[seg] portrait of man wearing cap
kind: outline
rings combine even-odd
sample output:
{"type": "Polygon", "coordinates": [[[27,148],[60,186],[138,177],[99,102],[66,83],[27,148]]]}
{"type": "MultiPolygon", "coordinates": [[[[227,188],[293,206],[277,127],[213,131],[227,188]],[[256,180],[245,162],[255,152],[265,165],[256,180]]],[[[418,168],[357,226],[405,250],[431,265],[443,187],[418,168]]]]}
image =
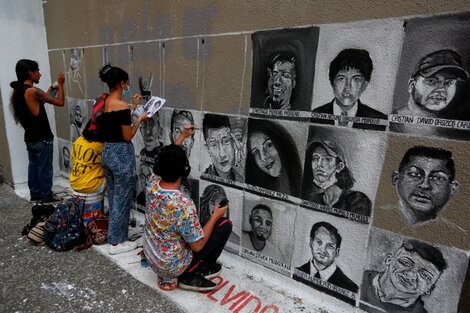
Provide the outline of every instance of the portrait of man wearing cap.
{"type": "Polygon", "coordinates": [[[371,270],[366,270],[363,275],[363,279],[361,287],[361,295],[360,308],[368,312],[374,313],[378,312],[401,313],[409,312],[420,313],[427,313],[424,302],[425,298],[431,294],[442,273],[447,267],[447,263],[440,249],[416,240],[408,239],[403,241],[401,245],[398,249],[387,254],[383,264],[381,271],[371,270]]]}
{"type": "Polygon", "coordinates": [[[401,115],[446,118],[452,109],[454,99],[457,94],[462,83],[469,78],[469,74],[463,67],[460,54],[455,51],[448,49],[433,52],[426,55],[419,60],[408,82],[408,91],[410,95],[407,105],[400,108],[393,113],[401,115]]]}
{"type": "Polygon", "coordinates": [[[372,204],[368,196],[359,191],[352,190],[354,183],[353,175],[348,166],[343,151],[335,142],[325,140],[323,141],[314,141],[309,144],[306,154],[304,177],[302,189],[302,198],[308,201],[367,216],[370,216],[372,204]]]}
{"type": "MultiPolygon", "coordinates": [[[[361,102],[360,97],[369,85],[373,69],[373,64],[368,51],[363,49],[344,49],[331,61],[329,69],[329,80],[333,89],[334,99],[330,102],[313,110],[314,113],[324,113],[337,115],[343,117],[363,117],[387,120],[387,115],[361,102]]],[[[312,122],[323,124],[328,124],[347,127],[385,131],[386,125],[380,125],[360,123],[354,123],[344,119],[335,121],[326,119],[311,118],[312,122]]]]}
{"type": "Polygon", "coordinates": [[[85,117],[82,111],[82,109],[79,103],[74,101],[76,103],[72,103],[70,113],[70,134],[71,142],[74,142],[77,138],[81,136],[85,127],[85,122],[84,124],[85,117]]]}

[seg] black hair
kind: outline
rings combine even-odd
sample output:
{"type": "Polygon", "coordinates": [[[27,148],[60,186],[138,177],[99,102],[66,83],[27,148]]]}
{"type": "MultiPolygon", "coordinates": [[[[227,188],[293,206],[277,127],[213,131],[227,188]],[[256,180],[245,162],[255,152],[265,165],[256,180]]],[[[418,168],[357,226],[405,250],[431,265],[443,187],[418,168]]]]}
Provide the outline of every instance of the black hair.
{"type": "Polygon", "coordinates": [[[110,89],[115,87],[122,82],[126,82],[129,80],[129,76],[127,72],[120,68],[111,66],[111,64],[106,64],[99,72],[99,76],[102,81],[106,83],[110,89]]]}
{"type": "Polygon", "coordinates": [[[342,239],[341,235],[338,233],[338,229],[332,225],[327,222],[318,222],[313,225],[310,232],[310,240],[311,242],[314,238],[316,233],[320,227],[324,228],[335,238],[336,242],[336,248],[339,249],[341,245],[342,239]]]}
{"type": "Polygon", "coordinates": [[[430,262],[435,265],[437,269],[441,272],[447,268],[447,263],[442,253],[439,249],[432,246],[423,242],[418,241],[413,239],[403,241],[402,246],[407,251],[413,252],[413,251],[420,255],[424,259],[430,262]]]}
{"type": "Polygon", "coordinates": [[[246,176],[245,181],[246,183],[262,187],[271,190],[286,193],[291,195],[298,196],[299,190],[299,177],[302,173],[299,155],[296,145],[292,137],[281,125],[269,120],[250,119],[248,125],[247,159],[246,164],[246,176]],[[262,171],[256,163],[255,158],[252,152],[249,137],[256,132],[265,134],[272,142],[280,157],[282,168],[280,177],[274,178],[262,171]]]}
{"type": "Polygon", "coordinates": [[[89,129],[91,125],[92,121],[92,119],[90,119],[87,123],[82,133],[82,135],[87,141],[92,142],[104,142],[103,136],[102,135],[98,128],[95,130],[91,130],[89,129]]]}
{"type": "Polygon", "coordinates": [[[249,219],[251,226],[253,223],[253,212],[256,210],[263,210],[268,212],[271,216],[271,217],[273,216],[272,211],[269,207],[263,204],[259,204],[252,208],[249,218],[249,219]]]}
{"type": "Polygon", "coordinates": [[[25,100],[24,95],[24,81],[30,78],[29,72],[34,72],[39,69],[38,64],[36,61],[25,59],[21,59],[16,63],[15,70],[17,78],[17,81],[13,81],[9,84],[13,90],[10,100],[10,109],[13,115],[16,124],[20,123],[23,127],[26,115],[30,112],[25,100]]]}
{"type": "Polygon", "coordinates": [[[270,75],[270,71],[273,70],[275,64],[278,63],[284,63],[288,62],[292,64],[293,65],[292,78],[294,81],[296,78],[296,59],[295,57],[283,52],[276,52],[270,56],[268,64],[268,76],[270,75]]]}
{"type": "Polygon", "coordinates": [[[213,184],[211,184],[205,188],[202,196],[200,202],[200,212],[199,217],[198,215],[202,227],[203,226],[210,220],[211,214],[209,207],[209,203],[214,194],[220,194],[224,197],[226,198],[227,196],[225,191],[221,186],[213,184]]]}
{"type": "MultiPolygon", "coordinates": [[[[302,188],[302,192],[303,198],[307,199],[309,194],[313,188],[313,174],[312,167],[313,151],[318,145],[318,141],[313,141],[315,142],[310,143],[306,151],[305,161],[304,174],[302,188]]],[[[344,168],[340,172],[335,174],[337,181],[335,185],[344,190],[348,190],[352,188],[355,181],[352,173],[348,167],[344,163],[344,168]]],[[[337,164],[340,160],[336,157],[337,164]]]]}
{"type": "Polygon", "coordinates": [[[209,129],[218,129],[224,127],[231,129],[231,125],[228,116],[208,113],[204,115],[203,124],[203,130],[204,140],[207,141],[207,138],[209,129]]]}
{"type": "Polygon", "coordinates": [[[369,54],[367,50],[361,49],[344,49],[331,61],[329,69],[329,79],[332,86],[336,76],[338,72],[342,70],[355,69],[361,72],[367,82],[371,81],[370,80],[373,69],[373,64],[369,54]]]}
{"type": "Polygon", "coordinates": [[[452,152],[444,149],[432,147],[420,146],[416,146],[407,150],[400,163],[399,168],[399,172],[402,172],[404,168],[410,161],[412,156],[429,158],[441,160],[445,162],[445,167],[449,170],[450,174],[449,177],[451,181],[455,179],[455,164],[452,158],[452,152]]]}
{"type": "Polygon", "coordinates": [[[153,167],[153,172],[157,175],[161,177],[163,181],[168,182],[176,182],[179,177],[184,177],[188,170],[189,164],[186,154],[185,150],[179,145],[172,144],[164,147],[160,150],[155,159],[153,167]]]}

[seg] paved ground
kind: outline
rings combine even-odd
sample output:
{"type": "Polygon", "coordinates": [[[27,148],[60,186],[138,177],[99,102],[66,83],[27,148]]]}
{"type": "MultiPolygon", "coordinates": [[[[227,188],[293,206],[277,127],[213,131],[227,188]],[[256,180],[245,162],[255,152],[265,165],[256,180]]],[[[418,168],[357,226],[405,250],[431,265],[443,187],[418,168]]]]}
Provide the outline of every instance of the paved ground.
{"type": "Polygon", "coordinates": [[[26,238],[21,237],[21,231],[24,225],[28,223],[31,217],[31,204],[17,196],[9,186],[0,183],[0,312],[4,313],[15,312],[22,313],[39,312],[136,312],[184,312],[164,295],[138,281],[106,257],[92,249],[79,252],[72,251],[60,253],[54,251],[44,246],[40,247],[31,245],[26,238]]]}

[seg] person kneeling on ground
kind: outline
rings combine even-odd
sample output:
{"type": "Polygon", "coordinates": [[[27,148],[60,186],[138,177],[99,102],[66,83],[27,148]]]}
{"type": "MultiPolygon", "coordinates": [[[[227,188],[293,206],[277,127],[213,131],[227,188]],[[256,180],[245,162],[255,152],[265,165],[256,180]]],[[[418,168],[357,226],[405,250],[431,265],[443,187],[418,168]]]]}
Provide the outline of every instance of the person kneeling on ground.
{"type": "MultiPolygon", "coordinates": [[[[217,284],[207,279],[217,275],[221,270],[221,265],[216,262],[222,251],[231,233],[232,223],[227,218],[223,217],[229,205],[221,207],[218,203],[208,223],[202,228],[198,219],[194,202],[184,194],[178,190],[182,179],[190,174],[190,166],[184,150],[181,146],[173,144],[162,148],[155,161],[154,171],[147,186],[146,193],[145,225],[143,251],[150,266],[158,275],[158,287],[163,290],[171,290],[177,288],[177,282],[181,289],[197,291],[207,291],[215,288],[217,284]]],[[[191,134],[188,128],[183,134],[191,134]]]]}

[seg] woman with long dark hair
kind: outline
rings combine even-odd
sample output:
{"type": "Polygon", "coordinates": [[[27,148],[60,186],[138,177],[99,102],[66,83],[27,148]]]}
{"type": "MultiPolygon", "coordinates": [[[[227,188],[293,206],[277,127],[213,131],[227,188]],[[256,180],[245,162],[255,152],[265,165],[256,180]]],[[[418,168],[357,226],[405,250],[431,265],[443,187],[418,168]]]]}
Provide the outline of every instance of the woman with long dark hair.
{"type": "Polygon", "coordinates": [[[54,195],[52,191],[53,179],[53,168],[52,164],[53,150],[53,142],[54,136],[51,131],[44,104],[49,103],[56,106],[64,106],[64,92],[63,85],[65,80],[63,73],[59,73],[57,81],[57,93],[55,97],[50,94],[51,88],[46,92],[32,85],[39,83],[41,75],[37,62],[27,59],[23,59],[18,61],[15,68],[17,79],[9,84],[13,89],[10,101],[10,106],[15,122],[21,124],[25,131],[24,138],[27,147],[29,163],[28,168],[28,185],[30,192],[31,201],[40,201],[44,203],[58,202],[62,200],[54,195]]]}
{"type": "MultiPolygon", "coordinates": [[[[110,209],[108,240],[110,247],[109,254],[115,254],[127,252],[136,248],[136,243],[127,241],[128,237],[129,214],[132,204],[136,179],[136,167],[134,147],[131,141],[136,133],[141,122],[147,118],[147,113],[142,114],[132,125],[131,116],[131,111],[128,104],[122,100],[123,96],[127,96],[130,90],[128,73],[118,67],[114,67],[108,64],[101,69],[99,75],[102,81],[108,84],[109,90],[109,95],[106,99],[102,114],[98,119],[98,124],[104,140],[102,156],[102,166],[106,177],[108,197],[110,209]]],[[[140,94],[134,94],[131,109],[134,110],[141,98],[140,94]]]]}
{"type": "Polygon", "coordinates": [[[369,198],[363,192],[352,190],[355,181],[351,170],[348,168],[346,159],[342,150],[337,144],[331,141],[323,140],[325,141],[314,141],[309,144],[306,152],[302,194],[302,198],[311,202],[336,208],[346,211],[359,214],[366,216],[370,216],[372,204],[369,198]]]}
{"type": "MultiPolygon", "coordinates": [[[[219,204],[221,200],[227,197],[225,190],[220,186],[212,184],[205,188],[202,196],[200,202],[200,206],[199,219],[202,227],[209,221],[215,207],[219,204]]],[[[228,213],[228,209],[226,217],[229,218],[228,213]]]]}
{"type": "Polygon", "coordinates": [[[302,171],[298,151],[295,143],[291,135],[279,124],[268,120],[264,120],[250,119],[248,125],[248,132],[246,174],[246,183],[262,187],[271,190],[294,196],[299,196],[302,171]]]}

